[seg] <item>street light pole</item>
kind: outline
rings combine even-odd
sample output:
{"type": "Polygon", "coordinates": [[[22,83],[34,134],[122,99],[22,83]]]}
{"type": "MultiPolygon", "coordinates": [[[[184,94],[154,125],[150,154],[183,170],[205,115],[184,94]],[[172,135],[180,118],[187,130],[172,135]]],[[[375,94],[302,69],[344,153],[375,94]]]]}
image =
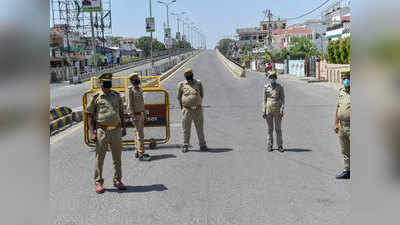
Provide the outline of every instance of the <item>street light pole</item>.
{"type": "MultiPolygon", "coordinates": [[[[153,44],[152,46],[153,40],[153,32],[150,32],[150,44],[151,48],[150,49],[151,61],[151,65],[152,71],[154,66],[153,57],[153,44]]],[[[151,0],[149,0],[149,7],[150,13],[150,17],[152,17],[152,7],[151,0]]]]}
{"type": "MultiPolygon", "coordinates": [[[[176,2],[176,0],[172,0],[172,1],[168,3],[160,1],[156,1],[159,3],[164,5],[165,7],[166,5],[167,21],[167,27],[168,31],[170,31],[169,20],[169,5],[171,5],[171,4],[176,2]]],[[[170,49],[169,47],[171,46],[167,46],[168,47],[168,51],[169,65],[171,62],[170,49]]],[[[170,44],[170,37],[168,36],[169,37],[165,39],[165,45],[170,44]]]]}

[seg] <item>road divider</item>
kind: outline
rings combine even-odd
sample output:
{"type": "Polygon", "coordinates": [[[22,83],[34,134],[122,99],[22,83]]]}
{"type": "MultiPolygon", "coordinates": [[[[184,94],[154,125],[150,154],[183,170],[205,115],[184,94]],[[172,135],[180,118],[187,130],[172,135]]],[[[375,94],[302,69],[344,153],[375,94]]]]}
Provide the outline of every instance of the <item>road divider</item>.
{"type": "Polygon", "coordinates": [[[50,109],[50,124],[49,122],[50,135],[54,134],[61,129],[65,128],[66,126],[71,125],[75,122],[78,123],[82,121],[83,119],[83,115],[82,110],[73,111],[73,110],[67,107],[55,107],[57,108],[50,109]]]}
{"type": "Polygon", "coordinates": [[[225,66],[234,76],[238,77],[242,77],[242,78],[246,77],[246,73],[244,68],[231,61],[228,59],[217,49],[217,55],[218,57],[225,66]]]}

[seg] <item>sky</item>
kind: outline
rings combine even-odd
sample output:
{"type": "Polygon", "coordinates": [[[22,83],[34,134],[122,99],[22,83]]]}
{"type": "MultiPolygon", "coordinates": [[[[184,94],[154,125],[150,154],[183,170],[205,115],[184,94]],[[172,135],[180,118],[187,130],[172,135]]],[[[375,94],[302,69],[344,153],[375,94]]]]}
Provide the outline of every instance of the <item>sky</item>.
{"type": "MultiPolygon", "coordinates": [[[[215,47],[218,41],[228,35],[235,35],[236,28],[258,27],[260,22],[264,17],[263,10],[270,9],[273,14],[282,18],[287,18],[299,16],[319,6],[324,0],[178,0],[170,6],[170,11],[175,13],[186,12],[184,17],[190,19],[205,34],[207,41],[207,48],[211,49],[215,47]]],[[[112,33],[116,36],[133,37],[138,38],[150,34],[145,32],[145,18],[150,15],[149,8],[149,0],[111,0],[112,4],[112,33]]],[[[155,0],[152,0],[152,13],[155,18],[156,24],[156,32],[155,36],[158,40],[163,41],[163,23],[166,23],[166,7],[155,0]]],[[[322,9],[315,12],[310,15],[297,20],[288,21],[288,25],[298,22],[304,21],[308,19],[316,19],[320,17],[322,11],[325,7],[320,8],[322,9]]],[[[174,35],[177,30],[177,21],[175,16],[170,16],[170,26],[174,35]]],[[[327,6],[336,1],[331,0],[327,6]]],[[[180,27],[182,33],[182,25],[180,27]]]]}

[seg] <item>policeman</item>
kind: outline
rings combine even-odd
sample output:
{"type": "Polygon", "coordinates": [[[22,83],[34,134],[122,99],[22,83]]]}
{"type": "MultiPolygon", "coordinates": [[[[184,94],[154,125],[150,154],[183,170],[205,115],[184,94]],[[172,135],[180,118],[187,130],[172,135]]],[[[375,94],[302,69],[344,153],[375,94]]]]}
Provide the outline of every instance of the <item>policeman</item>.
{"type": "Polygon", "coordinates": [[[334,132],[339,134],[339,139],[341,151],[344,157],[344,165],[345,165],[344,169],[341,173],[336,176],[337,179],[350,179],[350,113],[351,109],[350,104],[350,71],[342,72],[342,79],[343,87],[340,88],[337,100],[336,112],[336,116],[334,126],[334,132]]]}
{"type": "Polygon", "coordinates": [[[105,73],[98,77],[102,86],[101,91],[100,91],[94,95],[87,106],[86,112],[88,115],[89,139],[96,142],[95,172],[94,177],[96,188],[95,187],[96,193],[104,193],[103,185],[104,181],[102,175],[104,160],[109,143],[111,145],[112,157],[115,173],[113,178],[114,186],[121,190],[126,190],[125,186],[121,181],[122,176],[121,167],[122,137],[126,135],[126,131],[125,124],[123,120],[123,102],[118,92],[111,90],[112,84],[112,73],[105,73]],[[96,128],[95,125],[95,120],[96,122],[96,128]]]}
{"type": "Polygon", "coordinates": [[[150,155],[146,154],[144,148],[144,126],[145,114],[144,116],[145,109],[144,102],[143,91],[140,85],[140,77],[136,74],[134,74],[128,78],[132,82],[132,86],[128,88],[126,96],[128,112],[135,127],[136,131],[136,148],[135,157],[142,161],[148,161],[151,159],[150,155]]]}
{"type": "Polygon", "coordinates": [[[193,73],[191,68],[184,70],[184,75],[187,81],[182,81],[178,83],[178,87],[177,98],[180,104],[182,111],[183,116],[182,119],[182,124],[184,136],[184,142],[182,152],[187,152],[189,147],[190,142],[191,128],[192,121],[194,122],[197,132],[200,147],[200,151],[204,151],[208,150],[205,139],[204,135],[203,126],[203,118],[202,101],[204,96],[203,93],[203,87],[201,81],[193,78],[193,73]]]}
{"type": "Polygon", "coordinates": [[[267,145],[267,151],[273,151],[273,132],[275,126],[275,133],[276,131],[278,149],[280,152],[284,152],[283,145],[281,126],[281,122],[284,114],[284,108],[285,100],[284,89],[282,85],[276,82],[277,76],[275,71],[270,71],[268,77],[268,83],[264,87],[264,93],[263,109],[262,107],[263,113],[262,117],[267,121],[268,130],[267,145]]]}

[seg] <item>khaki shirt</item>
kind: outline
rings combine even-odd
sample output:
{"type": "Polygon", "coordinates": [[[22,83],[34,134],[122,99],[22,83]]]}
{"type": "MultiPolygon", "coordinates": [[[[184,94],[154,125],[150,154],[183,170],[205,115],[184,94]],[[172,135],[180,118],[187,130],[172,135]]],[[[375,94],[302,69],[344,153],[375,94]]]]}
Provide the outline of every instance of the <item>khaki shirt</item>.
{"type": "Polygon", "coordinates": [[[128,113],[131,115],[134,115],[135,113],[144,112],[145,110],[144,102],[143,91],[141,87],[135,87],[133,86],[128,88],[127,94],[126,96],[128,113]]]}
{"type": "Polygon", "coordinates": [[[337,100],[338,115],[338,119],[341,121],[345,121],[349,122],[350,120],[350,114],[351,110],[350,103],[350,92],[346,92],[345,88],[343,87],[339,89],[339,92],[337,100]]]}
{"type": "Polygon", "coordinates": [[[202,105],[203,93],[203,87],[201,81],[199,80],[194,79],[192,83],[190,83],[187,81],[182,81],[178,83],[178,89],[177,98],[180,103],[184,106],[190,107],[195,106],[200,106],[202,105]]]}
{"type": "Polygon", "coordinates": [[[99,124],[107,126],[115,126],[121,123],[120,116],[120,111],[123,107],[123,103],[121,98],[118,92],[111,90],[109,94],[106,94],[102,91],[94,95],[87,106],[86,111],[88,113],[94,115],[97,122],[99,124]]]}
{"type": "Polygon", "coordinates": [[[283,112],[285,103],[285,98],[284,89],[282,85],[278,83],[277,82],[275,87],[274,89],[270,83],[269,83],[264,86],[264,93],[263,109],[262,107],[263,112],[270,113],[268,112],[274,111],[278,111],[283,112]]]}

